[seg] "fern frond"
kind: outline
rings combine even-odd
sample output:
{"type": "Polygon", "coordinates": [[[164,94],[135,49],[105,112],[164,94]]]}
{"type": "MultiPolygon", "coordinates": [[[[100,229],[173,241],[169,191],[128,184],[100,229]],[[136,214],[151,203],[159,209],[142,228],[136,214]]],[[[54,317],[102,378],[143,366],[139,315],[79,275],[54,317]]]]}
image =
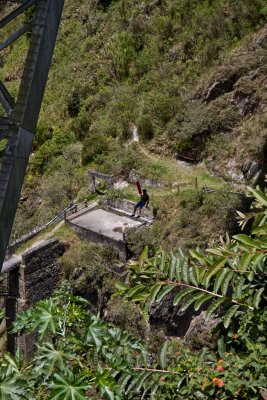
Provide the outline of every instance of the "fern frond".
{"type": "Polygon", "coordinates": [[[194,307],[195,311],[198,311],[203,304],[207,301],[215,297],[212,294],[208,294],[202,293],[202,297],[201,295],[200,297],[195,303],[194,307]]]}
{"type": "Polygon", "coordinates": [[[173,305],[175,306],[185,297],[190,294],[191,294],[197,290],[194,288],[184,288],[186,289],[182,289],[175,297],[173,301],[173,305]]]}
{"type": "Polygon", "coordinates": [[[214,312],[227,300],[225,297],[223,297],[216,300],[210,305],[205,313],[205,318],[208,319],[209,319],[214,312]]]}
{"type": "Polygon", "coordinates": [[[163,298],[164,297],[172,290],[178,286],[174,284],[170,284],[168,285],[164,285],[166,286],[162,288],[158,294],[156,298],[156,302],[160,302],[163,298]]]}
{"type": "Polygon", "coordinates": [[[221,287],[221,292],[224,297],[227,294],[229,287],[230,282],[234,275],[234,271],[230,270],[225,274],[225,275],[222,282],[221,287]]]}
{"type": "Polygon", "coordinates": [[[239,305],[233,305],[233,306],[229,308],[224,316],[223,321],[224,327],[227,328],[228,328],[231,322],[232,318],[235,314],[239,308],[241,306],[239,305]]]}

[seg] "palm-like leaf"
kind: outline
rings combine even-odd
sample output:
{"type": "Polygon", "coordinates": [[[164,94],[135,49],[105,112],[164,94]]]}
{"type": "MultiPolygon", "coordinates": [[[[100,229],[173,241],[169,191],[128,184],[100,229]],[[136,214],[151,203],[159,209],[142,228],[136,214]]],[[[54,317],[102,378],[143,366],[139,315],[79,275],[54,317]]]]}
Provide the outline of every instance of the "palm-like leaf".
{"type": "Polygon", "coordinates": [[[90,385],[84,382],[85,378],[84,377],[78,378],[74,376],[72,372],[69,370],[64,374],[55,374],[55,377],[53,381],[49,386],[51,393],[48,400],[88,400],[88,395],[87,397],[86,392],[90,386],[90,385]]]}
{"type": "Polygon", "coordinates": [[[38,346],[38,353],[35,359],[35,372],[38,374],[42,373],[48,378],[57,370],[62,370],[62,371],[66,368],[66,364],[67,360],[72,360],[74,356],[70,353],[67,353],[65,350],[60,348],[56,349],[52,343],[45,343],[41,346],[38,346]]]}
{"type": "Polygon", "coordinates": [[[105,330],[105,325],[102,321],[101,323],[100,320],[97,316],[92,316],[89,323],[86,328],[86,333],[85,344],[89,344],[96,347],[96,350],[99,351],[102,345],[102,340],[105,334],[106,328],[105,330]]]}
{"type": "Polygon", "coordinates": [[[9,377],[3,380],[0,384],[0,395],[1,400],[29,400],[32,398],[30,394],[23,386],[22,382],[15,376],[11,377],[9,377]]]}

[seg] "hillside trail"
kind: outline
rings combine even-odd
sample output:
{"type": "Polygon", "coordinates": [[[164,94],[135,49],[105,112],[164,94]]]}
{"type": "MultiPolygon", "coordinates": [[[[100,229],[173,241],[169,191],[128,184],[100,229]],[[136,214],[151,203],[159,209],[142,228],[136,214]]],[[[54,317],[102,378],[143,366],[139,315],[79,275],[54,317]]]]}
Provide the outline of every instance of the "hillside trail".
{"type": "Polygon", "coordinates": [[[192,165],[184,161],[178,160],[173,157],[164,155],[160,155],[150,151],[140,141],[140,139],[137,126],[134,123],[132,126],[132,138],[131,142],[137,143],[140,153],[144,155],[152,164],[163,164],[167,168],[171,170],[173,174],[177,173],[178,177],[189,173],[189,175],[191,170],[193,174],[199,174],[205,170],[207,172],[203,165],[192,165]]]}
{"type": "Polygon", "coordinates": [[[139,143],[139,148],[140,152],[144,155],[154,163],[158,162],[162,163],[163,162],[167,163],[168,165],[173,167],[173,168],[178,170],[182,168],[189,169],[192,167],[193,168],[190,164],[186,163],[187,162],[177,160],[171,157],[159,155],[150,151],[139,143]]]}
{"type": "Polygon", "coordinates": [[[37,246],[41,244],[46,240],[50,239],[54,234],[55,233],[64,225],[64,220],[62,220],[50,231],[43,234],[42,239],[40,239],[32,243],[33,244],[29,247],[37,246]]]}
{"type": "MultiPolygon", "coordinates": [[[[168,155],[159,155],[149,150],[140,140],[137,126],[132,123],[132,138],[131,143],[136,143],[140,154],[144,156],[148,162],[147,164],[150,174],[154,175],[154,180],[163,181],[167,187],[160,192],[163,194],[170,191],[170,185],[177,189],[177,187],[184,189],[207,187],[211,187],[215,189],[221,189],[225,184],[224,179],[210,172],[204,162],[194,164],[181,160],[176,159],[174,156],[168,155]]],[[[144,168],[144,175],[145,173],[146,165],[144,168]]]]}

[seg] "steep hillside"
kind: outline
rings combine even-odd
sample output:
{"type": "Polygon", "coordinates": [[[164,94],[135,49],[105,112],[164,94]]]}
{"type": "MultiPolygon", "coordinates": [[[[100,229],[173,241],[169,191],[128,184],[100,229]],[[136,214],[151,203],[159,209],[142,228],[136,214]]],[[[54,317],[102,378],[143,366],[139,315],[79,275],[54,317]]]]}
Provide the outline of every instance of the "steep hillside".
{"type": "MultiPolygon", "coordinates": [[[[255,197],[249,214],[239,213],[239,226],[236,220],[237,210],[247,211],[253,201],[244,194],[246,184],[263,184],[267,158],[267,63],[267,2],[261,0],[66,0],[60,31],[25,182],[11,240],[47,221],[74,199],[101,199],[98,195],[88,193],[87,171],[91,169],[114,175],[121,187],[107,191],[107,198],[138,200],[135,184],[126,186],[131,173],[159,182],[162,188],[147,187],[155,218],[152,226],[126,232],[128,249],[132,257],[126,267],[118,262],[118,253],[110,246],[104,247],[82,240],[65,224],[61,223],[41,234],[46,239],[56,234],[66,251],[59,261],[64,281],[54,297],[43,301],[17,318],[11,336],[31,331],[39,344],[33,359],[23,363],[23,357],[1,356],[5,346],[4,298],[10,298],[15,311],[16,291],[7,289],[4,274],[0,276],[0,392],[5,399],[141,399],[212,399],[261,400],[267,398],[266,377],[266,321],[267,189],[249,191],[255,197]],[[240,233],[240,223],[246,229],[240,233]],[[130,331],[138,340],[124,330],[130,331]]],[[[29,38],[28,34],[0,54],[1,78],[15,98],[29,38]]],[[[16,0],[0,2],[0,18],[10,12],[16,0]]],[[[40,284],[35,257],[31,268],[36,282],[40,284]]],[[[97,182],[100,193],[107,190],[103,183],[97,182]]],[[[23,18],[30,22],[31,10],[23,18]]],[[[1,42],[8,32],[0,32],[1,42]]],[[[22,273],[18,282],[28,277],[22,273]]],[[[19,309],[26,302],[19,299],[19,309]]],[[[29,240],[18,252],[31,244],[29,240]]]]}
{"type": "MultiPolygon", "coordinates": [[[[267,35],[266,26],[267,12],[265,0],[232,2],[227,0],[206,1],[170,0],[139,1],[122,0],[112,1],[96,0],[66,1],[60,32],[40,119],[24,192],[27,201],[21,205],[16,224],[17,235],[43,221],[74,198],[86,196],[86,172],[89,167],[125,178],[133,168],[149,177],[175,182],[179,176],[179,183],[190,182],[187,166],[179,175],[175,166],[168,175],[163,164],[160,168],[158,161],[153,162],[141,149],[156,153],[161,157],[178,158],[205,163],[198,177],[204,182],[205,168],[231,182],[245,182],[258,177],[265,160],[266,114],[266,49],[267,35]],[[136,127],[143,148],[130,143],[133,131],[136,127]]],[[[4,53],[2,73],[6,86],[16,95],[23,57],[27,42],[26,38],[20,40],[4,53]]],[[[181,211],[180,200],[168,191],[167,198],[154,198],[164,219],[170,213],[170,226],[159,236],[167,238],[183,228],[186,218],[178,216],[179,223],[173,227],[173,212],[181,211]]],[[[204,212],[197,219],[204,225],[197,239],[206,242],[208,235],[205,220],[212,218],[213,211],[204,212]]],[[[238,207],[226,195],[218,214],[226,216],[229,210],[238,207]]],[[[187,207],[193,202],[195,209],[213,201],[195,201],[195,194],[190,193],[187,207]]],[[[222,224],[221,233],[227,225],[222,224]]]]}

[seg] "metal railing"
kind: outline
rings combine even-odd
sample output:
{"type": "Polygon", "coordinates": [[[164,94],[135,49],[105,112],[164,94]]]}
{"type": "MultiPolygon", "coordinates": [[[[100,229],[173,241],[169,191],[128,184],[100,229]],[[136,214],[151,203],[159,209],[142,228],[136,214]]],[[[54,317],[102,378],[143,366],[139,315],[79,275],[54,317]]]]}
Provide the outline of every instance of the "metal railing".
{"type": "Polygon", "coordinates": [[[40,226],[35,228],[31,231],[24,235],[20,237],[9,245],[7,254],[10,255],[23,243],[27,241],[38,234],[43,231],[47,228],[57,223],[63,219],[65,219],[68,214],[72,214],[83,208],[87,207],[88,206],[88,202],[87,200],[85,201],[77,204],[73,203],[68,206],[46,223],[40,226]]]}
{"type": "Polygon", "coordinates": [[[79,203],[74,203],[69,206],[69,207],[64,210],[64,219],[67,219],[67,217],[80,211],[88,207],[88,200],[85,200],[79,203]]]}

